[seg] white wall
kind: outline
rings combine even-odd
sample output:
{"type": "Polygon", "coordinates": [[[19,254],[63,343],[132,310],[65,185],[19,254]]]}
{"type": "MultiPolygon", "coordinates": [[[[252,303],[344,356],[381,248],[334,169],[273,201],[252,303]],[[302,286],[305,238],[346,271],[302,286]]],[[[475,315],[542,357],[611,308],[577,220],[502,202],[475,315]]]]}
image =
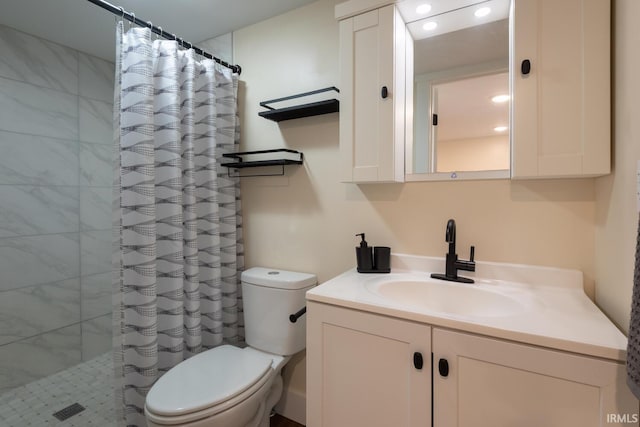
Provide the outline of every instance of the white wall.
{"type": "Polygon", "coordinates": [[[640,15],[640,3],[636,0],[614,0],[613,5],[613,92],[613,173],[607,177],[599,178],[596,185],[596,273],[596,300],[599,306],[623,329],[627,332],[630,312],[633,277],[633,269],[638,221],[636,198],[637,191],[636,180],[637,163],[640,159],[640,104],[637,99],[640,88],[637,71],[640,64],[640,33],[637,27],[637,19],[640,15]]]}
{"type": "MultiPolygon", "coordinates": [[[[595,179],[584,180],[425,182],[401,184],[353,185],[338,182],[338,113],[275,123],[259,117],[258,102],[333,85],[340,87],[338,68],[338,25],[333,16],[335,0],[321,0],[293,11],[234,32],[234,60],[243,67],[241,98],[241,147],[246,150],[285,147],[304,151],[305,165],[289,168],[286,177],[241,179],[247,267],[260,265],[316,273],[321,282],[355,266],[354,248],[357,243],[356,233],[366,232],[370,244],[391,246],[394,252],[443,257],[447,248],[444,239],[446,220],[454,217],[458,225],[459,256],[468,257],[468,245],[475,244],[477,260],[535,264],[579,269],[585,273],[585,290],[593,298],[595,270],[595,179]]],[[[304,358],[300,357],[287,367],[285,375],[287,389],[305,394],[304,358]]]]}

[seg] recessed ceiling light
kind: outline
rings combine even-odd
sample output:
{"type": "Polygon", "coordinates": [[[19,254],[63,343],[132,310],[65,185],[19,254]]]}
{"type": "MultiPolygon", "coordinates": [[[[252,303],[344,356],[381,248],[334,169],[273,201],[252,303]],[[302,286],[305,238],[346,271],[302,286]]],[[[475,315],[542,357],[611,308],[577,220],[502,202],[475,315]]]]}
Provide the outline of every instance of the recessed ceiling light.
{"type": "Polygon", "coordinates": [[[506,126],[498,126],[494,128],[494,131],[499,132],[503,132],[507,130],[509,128],[506,126]]]}
{"type": "Polygon", "coordinates": [[[438,24],[434,21],[430,21],[430,22],[425,23],[422,28],[426,31],[431,31],[436,29],[438,24]]]}
{"type": "Polygon", "coordinates": [[[416,9],[416,13],[423,15],[428,13],[431,11],[432,7],[430,4],[420,4],[416,9]]]}
{"type": "Polygon", "coordinates": [[[509,101],[510,97],[511,96],[504,94],[500,94],[502,95],[497,95],[491,98],[492,102],[497,103],[503,103],[509,101]]]}
{"type": "Polygon", "coordinates": [[[492,10],[488,7],[481,7],[474,12],[474,15],[477,17],[483,17],[488,15],[491,11],[492,10]]]}

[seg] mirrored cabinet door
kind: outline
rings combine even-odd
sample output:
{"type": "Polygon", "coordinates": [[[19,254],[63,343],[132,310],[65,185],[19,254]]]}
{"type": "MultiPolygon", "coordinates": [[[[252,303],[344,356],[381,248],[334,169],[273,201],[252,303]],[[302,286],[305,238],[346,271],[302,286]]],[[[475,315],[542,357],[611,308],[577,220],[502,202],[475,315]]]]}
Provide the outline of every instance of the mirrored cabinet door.
{"type": "Polygon", "coordinates": [[[407,181],[432,180],[510,178],[510,141],[509,108],[510,103],[509,72],[509,0],[473,1],[422,1],[407,0],[397,3],[413,39],[415,57],[414,66],[413,141],[407,144],[406,155],[407,181]]]}

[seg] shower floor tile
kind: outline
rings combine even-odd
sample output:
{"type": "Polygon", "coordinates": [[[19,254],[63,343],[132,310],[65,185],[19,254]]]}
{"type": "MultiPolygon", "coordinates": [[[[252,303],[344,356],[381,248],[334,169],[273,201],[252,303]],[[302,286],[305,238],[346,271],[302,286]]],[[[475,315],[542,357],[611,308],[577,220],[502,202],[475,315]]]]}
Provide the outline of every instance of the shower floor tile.
{"type": "Polygon", "coordinates": [[[81,427],[97,426],[102,427],[116,427],[113,388],[113,373],[111,353],[107,353],[93,359],[47,377],[22,386],[0,395],[0,426],[5,427],[33,427],[46,426],[81,427]],[[60,422],[53,414],[75,403],[77,403],[86,408],[81,412],[60,422]]]}

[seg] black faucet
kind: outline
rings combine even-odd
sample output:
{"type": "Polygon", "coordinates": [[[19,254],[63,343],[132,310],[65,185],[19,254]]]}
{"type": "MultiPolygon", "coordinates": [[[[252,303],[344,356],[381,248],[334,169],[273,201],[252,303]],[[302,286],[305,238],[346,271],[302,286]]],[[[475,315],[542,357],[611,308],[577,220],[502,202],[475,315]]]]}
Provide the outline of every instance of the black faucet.
{"type": "Polygon", "coordinates": [[[449,219],[446,228],[445,240],[449,245],[448,252],[446,255],[446,259],[445,274],[439,274],[435,273],[431,274],[431,278],[464,283],[474,283],[475,280],[457,275],[457,270],[475,271],[474,253],[475,249],[472,245],[470,251],[470,260],[459,260],[456,251],[456,225],[454,219],[449,219]]]}

